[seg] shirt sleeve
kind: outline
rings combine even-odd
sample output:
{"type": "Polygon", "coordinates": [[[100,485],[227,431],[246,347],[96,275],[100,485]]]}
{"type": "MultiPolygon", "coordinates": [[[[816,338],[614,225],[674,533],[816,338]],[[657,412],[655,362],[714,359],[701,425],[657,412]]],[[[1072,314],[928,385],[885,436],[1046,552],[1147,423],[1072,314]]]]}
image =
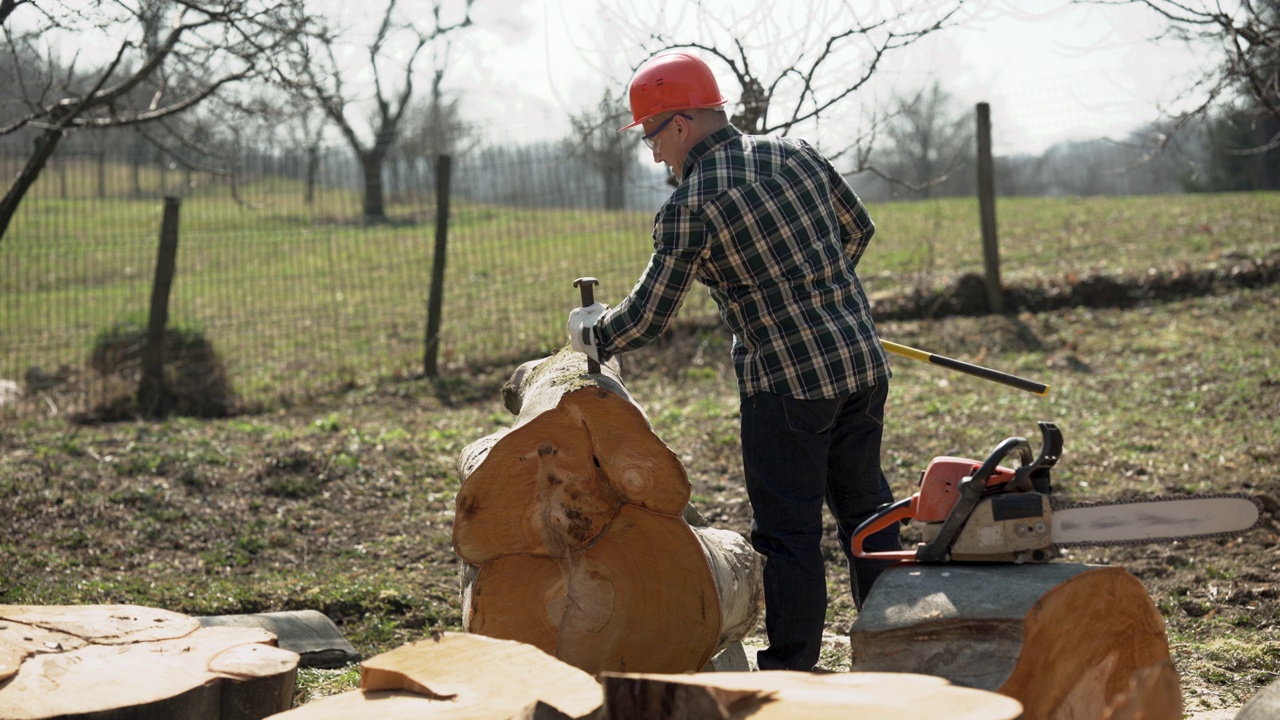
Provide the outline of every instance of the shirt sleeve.
{"type": "Polygon", "coordinates": [[[826,168],[832,190],[834,206],[841,230],[841,237],[847,254],[856,267],[869,244],[875,230],[874,224],[863,204],[847,181],[826,158],[819,155],[826,168]]]}
{"type": "Polygon", "coordinates": [[[654,251],[646,269],[627,298],[605,313],[597,324],[598,346],[606,357],[621,352],[637,349],[656,339],[674,319],[695,278],[697,265],[702,259],[706,233],[705,225],[697,215],[684,207],[669,205],[662,209],[655,220],[654,235],[654,251]]]}

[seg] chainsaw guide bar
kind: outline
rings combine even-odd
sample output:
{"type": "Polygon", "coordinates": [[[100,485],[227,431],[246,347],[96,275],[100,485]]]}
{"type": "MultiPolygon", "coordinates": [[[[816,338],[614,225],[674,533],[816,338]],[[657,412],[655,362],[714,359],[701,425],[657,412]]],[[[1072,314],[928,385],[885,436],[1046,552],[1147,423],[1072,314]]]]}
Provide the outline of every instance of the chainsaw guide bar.
{"type": "Polygon", "coordinates": [[[1236,535],[1253,527],[1261,516],[1262,509],[1258,501],[1248,495],[1227,493],[1184,495],[1162,498],[1138,498],[1108,502],[1086,503],[1070,503],[1050,497],[1052,513],[1052,542],[1055,547],[1082,547],[1136,545],[1236,535]]]}

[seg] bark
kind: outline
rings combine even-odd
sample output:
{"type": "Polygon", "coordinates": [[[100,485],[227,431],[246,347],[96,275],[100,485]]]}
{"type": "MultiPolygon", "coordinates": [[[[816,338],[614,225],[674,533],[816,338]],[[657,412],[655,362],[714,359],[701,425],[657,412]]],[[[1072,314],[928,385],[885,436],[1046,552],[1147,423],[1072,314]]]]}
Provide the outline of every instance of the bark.
{"type": "Polygon", "coordinates": [[[464,561],[463,622],[467,631],[526,642],[587,671],[683,672],[702,669],[715,652],[741,639],[753,629],[760,615],[760,558],[739,534],[692,526],[682,517],[691,493],[687,473],[672,451],[655,435],[643,412],[623,387],[616,364],[606,363],[599,374],[587,374],[585,356],[566,350],[546,360],[521,366],[503,391],[506,406],[518,415],[513,425],[465,447],[459,460],[463,483],[458,494],[453,536],[455,550],[464,561]]]}
{"type": "Polygon", "coordinates": [[[252,720],[277,713],[291,706],[298,656],[274,646],[275,636],[260,628],[202,627],[196,619],[172,612],[130,605],[100,606],[0,606],[0,716],[9,720],[38,720],[48,718],[129,718],[135,720],[182,718],[192,720],[252,720]]]}
{"type": "Polygon", "coordinates": [[[996,691],[1021,701],[1028,718],[1064,719],[1102,718],[1109,708],[1119,708],[1135,692],[1146,698],[1142,703],[1155,707],[1182,707],[1177,683],[1160,682],[1158,668],[1171,662],[1163,619],[1140,581],[1121,568],[1059,563],[1027,565],[900,564],[880,577],[851,630],[852,670],[925,672],[961,685],[996,691]]]}

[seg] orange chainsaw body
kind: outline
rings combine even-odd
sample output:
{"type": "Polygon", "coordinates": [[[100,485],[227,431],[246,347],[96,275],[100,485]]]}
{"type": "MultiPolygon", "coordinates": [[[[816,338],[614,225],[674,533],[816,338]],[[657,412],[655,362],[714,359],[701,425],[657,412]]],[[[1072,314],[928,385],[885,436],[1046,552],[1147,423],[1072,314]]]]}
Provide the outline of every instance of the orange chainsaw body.
{"type": "Polygon", "coordinates": [[[985,461],[949,456],[935,456],[920,477],[918,492],[907,498],[883,506],[852,533],[850,553],[857,558],[897,561],[939,562],[948,560],[1039,561],[1048,557],[1044,550],[1049,547],[1049,471],[1062,453],[1062,435],[1054,423],[1038,422],[1042,435],[1041,455],[1033,460],[1031,446],[1024,437],[1010,437],[995,448],[985,461]],[[894,523],[920,522],[925,540],[914,549],[870,552],[864,549],[864,540],[894,523]],[[1021,464],[1016,470],[998,463],[1015,453],[1021,464]]]}
{"type": "MultiPolygon", "coordinates": [[[[947,456],[937,456],[930,462],[920,480],[918,496],[915,503],[913,519],[925,523],[944,522],[959,499],[958,485],[963,478],[972,476],[979,469],[981,462],[970,459],[947,456]]],[[[998,465],[986,484],[990,486],[1012,481],[1015,476],[1015,470],[998,465]]]]}

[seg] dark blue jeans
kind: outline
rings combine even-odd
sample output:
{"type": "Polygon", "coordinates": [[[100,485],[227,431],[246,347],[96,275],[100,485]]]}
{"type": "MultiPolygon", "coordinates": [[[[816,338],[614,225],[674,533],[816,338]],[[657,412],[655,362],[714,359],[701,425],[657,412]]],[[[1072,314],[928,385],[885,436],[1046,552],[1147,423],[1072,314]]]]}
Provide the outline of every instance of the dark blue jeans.
{"type": "MultiPolygon", "coordinates": [[[[885,401],[888,381],[837,400],[803,400],[763,392],[744,398],[741,407],[741,435],[746,485],[754,515],[751,536],[753,547],[766,558],[763,575],[768,648],[758,654],[759,669],[811,670],[819,658],[827,604],[825,563],[820,545],[823,532],[823,504],[827,504],[837,523],[839,540],[848,561],[853,599],[859,608],[876,578],[891,563],[856,559],[850,554],[850,539],[857,526],[883,504],[894,501],[881,467],[880,456],[885,401]]],[[[900,549],[897,523],[868,538],[863,547],[870,551],[900,549]]]]}

